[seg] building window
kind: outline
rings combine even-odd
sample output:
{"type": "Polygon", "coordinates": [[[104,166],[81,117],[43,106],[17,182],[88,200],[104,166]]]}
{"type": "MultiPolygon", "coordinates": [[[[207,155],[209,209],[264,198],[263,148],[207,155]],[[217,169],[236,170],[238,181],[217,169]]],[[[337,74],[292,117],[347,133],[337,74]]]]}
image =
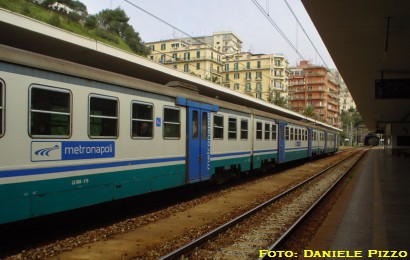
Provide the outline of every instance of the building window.
{"type": "Polygon", "coordinates": [[[225,80],[227,81],[231,80],[229,78],[229,74],[225,74],[225,80]]]}
{"type": "MultiPolygon", "coordinates": [[[[32,86],[30,89],[30,127],[29,132],[32,137],[67,138],[71,135],[71,91],[61,89],[39,86],[32,86]]],[[[1,127],[3,130],[4,102],[4,85],[2,82],[1,87],[1,96],[0,98],[1,102],[0,106],[1,108],[1,127]]]]}
{"type": "Polygon", "coordinates": [[[251,83],[246,83],[245,86],[245,91],[249,91],[247,92],[251,91],[251,83]]]}
{"type": "Polygon", "coordinates": [[[197,51],[196,54],[196,58],[200,58],[200,51],[197,51]]]}
{"type": "Polygon", "coordinates": [[[167,44],[163,43],[161,45],[161,50],[166,50],[166,45],[167,44]]]}
{"type": "Polygon", "coordinates": [[[239,64],[238,63],[234,63],[234,70],[237,71],[239,70],[239,64]]]}
{"type": "Polygon", "coordinates": [[[242,119],[241,122],[241,140],[247,140],[248,138],[248,120],[246,119],[242,119]]]}
{"type": "Polygon", "coordinates": [[[239,90],[240,88],[239,83],[235,83],[234,86],[234,90],[239,90]]]}
{"type": "Polygon", "coordinates": [[[251,80],[251,72],[246,72],[246,80],[251,80]]]}
{"type": "Polygon", "coordinates": [[[251,68],[250,62],[247,62],[246,64],[246,68],[249,69],[251,68]]]}
{"type": "Polygon", "coordinates": [[[234,73],[234,79],[239,79],[240,77],[240,73],[234,73]]]}
{"type": "Polygon", "coordinates": [[[118,137],[118,101],[116,98],[103,96],[91,95],[89,99],[89,136],[92,138],[114,138],[118,137]]]}
{"type": "Polygon", "coordinates": [[[164,63],[166,60],[166,55],[164,54],[163,53],[160,57],[160,63],[164,63]]]}
{"type": "Polygon", "coordinates": [[[224,71],[229,71],[229,64],[225,64],[224,67],[224,71]]]}
{"type": "Polygon", "coordinates": [[[257,68],[260,69],[261,67],[261,61],[257,61],[257,68]]]}
{"type": "Polygon", "coordinates": [[[184,64],[184,72],[189,72],[189,64],[184,64]]]}
{"type": "Polygon", "coordinates": [[[262,79],[262,72],[256,72],[256,79],[258,80],[262,79]]]}
{"type": "Polygon", "coordinates": [[[219,115],[214,115],[213,135],[213,139],[223,139],[223,130],[224,126],[223,121],[223,116],[219,115]]]}
{"type": "Polygon", "coordinates": [[[262,99],[262,94],[260,92],[256,92],[258,93],[255,93],[255,97],[259,99],[262,99]]]}
{"type": "Polygon", "coordinates": [[[256,85],[256,89],[257,91],[261,91],[262,90],[262,86],[261,82],[257,82],[256,85]]]}
{"type": "Polygon", "coordinates": [[[168,107],[164,107],[163,124],[163,135],[164,139],[179,139],[180,137],[180,127],[181,123],[180,122],[180,111],[178,108],[168,107]]]}
{"type": "Polygon", "coordinates": [[[190,60],[190,53],[189,52],[185,52],[184,55],[184,60],[190,60]]]}
{"type": "Polygon", "coordinates": [[[131,119],[132,133],[133,138],[137,137],[146,138],[153,138],[153,105],[149,103],[133,102],[132,105],[132,115],[131,119]]]}
{"type": "Polygon", "coordinates": [[[275,66],[281,66],[281,60],[275,59],[275,66]]]}
{"type": "Polygon", "coordinates": [[[237,119],[232,117],[229,117],[228,122],[228,139],[232,140],[237,139],[237,119]]]}

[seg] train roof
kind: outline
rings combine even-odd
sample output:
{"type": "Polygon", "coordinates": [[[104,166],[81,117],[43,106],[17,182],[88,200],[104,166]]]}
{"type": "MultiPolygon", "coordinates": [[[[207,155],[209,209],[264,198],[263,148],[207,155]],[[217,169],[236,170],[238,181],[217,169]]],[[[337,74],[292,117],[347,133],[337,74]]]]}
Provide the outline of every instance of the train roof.
{"type": "MultiPolygon", "coordinates": [[[[305,123],[317,125],[337,131],[341,131],[340,129],[317,121],[297,113],[232,90],[200,78],[153,62],[143,57],[121,50],[98,41],[75,34],[69,32],[13,12],[0,8],[0,30],[3,36],[0,39],[0,44],[27,51],[107,71],[164,85],[177,81],[195,87],[199,94],[208,97],[219,99],[219,100],[244,106],[266,112],[271,113],[305,123]]],[[[2,59],[6,59],[3,55],[2,59]]]]}

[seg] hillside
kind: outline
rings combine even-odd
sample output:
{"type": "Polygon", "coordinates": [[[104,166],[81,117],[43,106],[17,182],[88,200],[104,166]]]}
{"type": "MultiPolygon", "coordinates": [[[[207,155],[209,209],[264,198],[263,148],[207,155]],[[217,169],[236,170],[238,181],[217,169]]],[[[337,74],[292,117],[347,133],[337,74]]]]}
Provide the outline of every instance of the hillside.
{"type": "MultiPolygon", "coordinates": [[[[133,39],[130,45],[126,43],[124,39],[119,36],[115,31],[109,30],[109,27],[93,26],[95,27],[87,26],[89,27],[84,26],[88,18],[94,18],[97,16],[89,16],[85,14],[81,16],[77,14],[68,14],[54,10],[27,0],[0,0],[0,7],[32,18],[80,35],[103,42],[128,52],[135,53],[142,56],[147,56],[148,52],[141,41],[137,42],[133,39]],[[137,44],[139,45],[139,50],[129,47],[137,44]]],[[[112,12],[119,11],[124,11],[117,9],[116,10],[112,10],[112,12]]],[[[136,35],[140,41],[138,34],[134,32],[134,36],[136,35]]],[[[107,12],[111,10],[103,10],[107,12]]],[[[133,28],[130,26],[132,30],[133,33],[133,28]]]]}

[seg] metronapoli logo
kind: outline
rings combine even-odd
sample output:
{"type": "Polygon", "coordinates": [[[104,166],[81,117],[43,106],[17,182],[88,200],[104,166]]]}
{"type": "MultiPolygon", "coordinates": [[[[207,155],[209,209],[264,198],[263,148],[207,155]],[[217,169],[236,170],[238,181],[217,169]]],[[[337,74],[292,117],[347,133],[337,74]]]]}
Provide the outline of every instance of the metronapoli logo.
{"type": "Polygon", "coordinates": [[[47,148],[40,149],[34,152],[36,154],[34,155],[45,156],[50,156],[50,152],[54,150],[60,149],[60,146],[59,145],[55,145],[55,146],[47,148]]]}
{"type": "Polygon", "coordinates": [[[35,141],[31,143],[31,159],[33,162],[44,161],[71,160],[93,159],[100,158],[110,158],[115,157],[115,142],[111,141],[67,141],[57,142],[39,141],[35,141]]]}

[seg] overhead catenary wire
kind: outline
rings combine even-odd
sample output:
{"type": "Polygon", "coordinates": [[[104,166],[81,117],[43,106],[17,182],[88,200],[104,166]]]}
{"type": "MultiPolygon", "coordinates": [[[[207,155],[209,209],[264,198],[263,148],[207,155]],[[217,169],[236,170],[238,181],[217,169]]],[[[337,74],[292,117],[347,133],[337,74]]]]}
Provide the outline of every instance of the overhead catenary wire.
{"type": "Polygon", "coordinates": [[[326,63],[318,50],[315,45],[312,41],[310,37],[307,33],[303,26],[302,25],[300,21],[297,17],[293,10],[289,4],[287,0],[284,0],[285,3],[295,19],[298,24],[302,29],[305,35],[316,52],[319,56],[326,68],[329,69],[328,65],[326,63]]]}
{"type": "Polygon", "coordinates": [[[272,25],[282,37],[288,44],[296,53],[302,60],[306,60],[305,59],[303,56],[289,39],[270,16],[263,8],[259,3],[259,2],[255,0],[251,0],[255,5],[261,12],[265,17],[272,25]]]}

